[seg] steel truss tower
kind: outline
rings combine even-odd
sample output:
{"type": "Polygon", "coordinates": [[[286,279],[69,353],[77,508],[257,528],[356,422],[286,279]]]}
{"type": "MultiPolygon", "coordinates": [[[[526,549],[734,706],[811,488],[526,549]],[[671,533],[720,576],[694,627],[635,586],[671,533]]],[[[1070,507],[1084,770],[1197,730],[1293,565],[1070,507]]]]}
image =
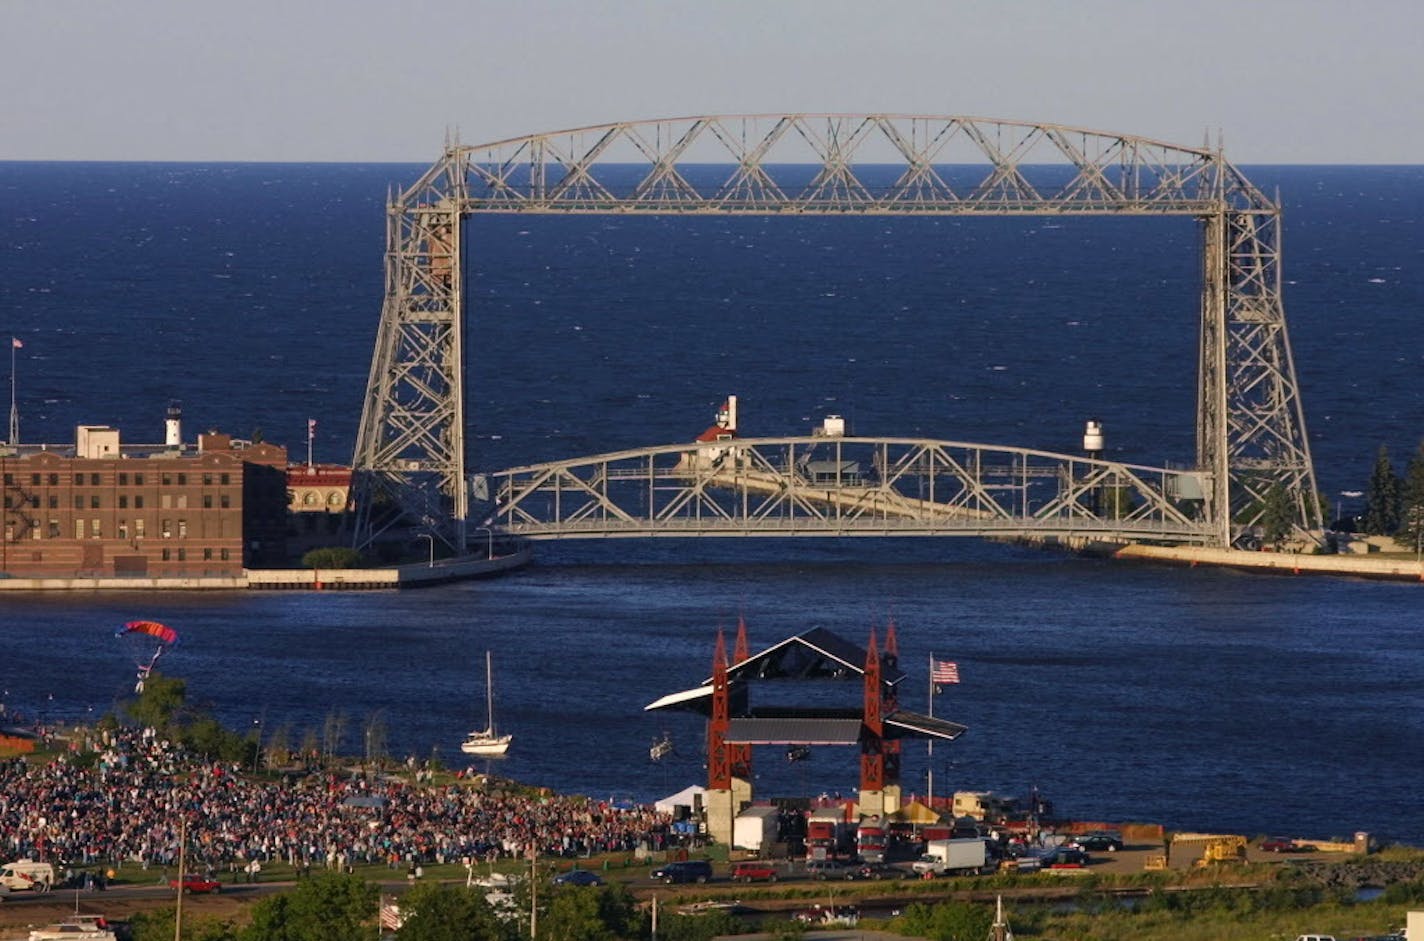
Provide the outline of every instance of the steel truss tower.
{"type": "Polygon", "coordinates": [[[1196,460],[1207,484],[1203,512],[1223,546],[1270,515],[1287,511],[1298,533],[1319,538],[1322,518],[1281,298],[1280,210],[1215,149],[1184,147],[1144,138],[1069,127],[969,117],[793,114],[695,117],[602,125],[471,146],[448,144],[439,162],[389,203],[384,302],[354,459],[359,546],[401,520],[457,549],[463,548],[471,494],[465,454],[462,222],[473,213],[687,214],[1074,215],[1189,216],[1200,220],[1204,233],[1196,460]]]}

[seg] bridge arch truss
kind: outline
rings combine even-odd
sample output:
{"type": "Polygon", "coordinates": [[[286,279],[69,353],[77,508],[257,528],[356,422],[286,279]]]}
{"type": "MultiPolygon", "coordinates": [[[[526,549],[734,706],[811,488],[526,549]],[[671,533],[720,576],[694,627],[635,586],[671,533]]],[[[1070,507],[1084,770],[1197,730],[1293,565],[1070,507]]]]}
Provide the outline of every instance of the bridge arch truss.
{"type": "Polygon", "coordinates": [[[1280,210],[1216,149],[1184,147],[1146,138],[1056,125],[972,117],[880,114],[782,114],[705,116],[607,124],[470,146],[450,141],[441,157],[415,184],[391,198],[388,208],[385,295],[353,464],[357,474],[358,543],[372,540],[398,517],[417,522],[454,546],[462,545],[471,514],[465,443],[465,326],[463,222],[475,213],[862,215],[1185,215],[1199,220],[1204,239],[1195,454],[1210,544],[1227,545],[1242,527],[1261,523],[1271,508],[1287,510],[1300,533],[1319,534],[1322,519],[1281,296],[1280,210]]]}
{"type": "Polygon", "coordinates": [[[1200,475],[1188,470],[1148,467],[1014,447],[926,439],[809,436],[747,439],[643,448],[516,468],[477,478],[479,490],[488,487],[494,506],[482,525],[533,540],[604,537],[797,536],[945,536],[1016,537],[1207,544],[1214,534],[1202,514],[1200,475]]]}

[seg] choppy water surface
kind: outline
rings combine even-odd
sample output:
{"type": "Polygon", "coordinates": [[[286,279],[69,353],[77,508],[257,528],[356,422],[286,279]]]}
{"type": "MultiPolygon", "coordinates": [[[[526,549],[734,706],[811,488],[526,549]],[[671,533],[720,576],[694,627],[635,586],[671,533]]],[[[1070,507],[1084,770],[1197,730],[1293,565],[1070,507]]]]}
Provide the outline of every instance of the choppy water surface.
{"type": "MultiPolygon", "coordinates": [[[[754,649],[818,624],[859,642],[892,614],[899,627],[907,707],[924,708],[928,653],[958,660],[964,682],[940,695],[934,709],[971,727],[960,743],[937,750],[936,788],[1042,789],[1073,816],[1327,837],[1365,830],[1424,844],[1413,788],[1424,767],[1424,657],[1419,586],[1118,565],[993,545],[927,541],[761,542],[541,545],[539,564],[510,578],[403,593],[0,597],[0,686],[10,708],[66,718],[106,710],[132,687],[131,668],[111,636],[117,623],[140,615],[170,622],[185,638],[164,663],[229,722],[299,739],[333,712],[345,713],[352,752],[373,716],[386,726],[393,752],[455,759],[462,734],[483,720],[483,650],[495,651],[499,722],[517,736],[503,773],[566,789],[651,799],[703,777],[698,725],[690,716],[645,716],[644,704],[709,674],[714,631],[746,615],[754,649]],[[647,763],[647,744],[666,729],[679,750],[660,766],[647,763]]],[[[834,410],[867,434],[905,433],[1072,450],[1086,416],[1103,418],[1115,456],[1144,463],[1191,460],[1199,249],[1189,221],[499,219],[474,222],[470,239],[473,462],[487,468],[686,439],[702,429],[722,395],[739,393],[745,429],[790,434],[834,410]]],[[[23,439],[67,441],[78,422],[117,424],[129,440],[157,440],[168,399],[182,400],[191,431],[212,426],[301,446],[308,416],[319,419],[318,459],[349,458],[379,310],[384,187],[415,178],[414,167],[0,164],[0,329],[25,338],[19,382],[23,439]]],[[[1363,488],[1379,443],[1402,458],[1419,443],[1424,172],[1417,168],[1266,168],[1250,176],[1286,200],[1286,302],[1321,487],[1331,496],[1363,488]]],[[[826,748],[794,766],[767,748],[756,757],[761,793],[852,791],[858,778],[853,754],[826,748]]],[[[796,696],[855,704],[860,689],[761,690],[766,702],[796,696]]],[[[920,745],[906,755],[906,788],[922,790],[926,758],[920,745]]]]}

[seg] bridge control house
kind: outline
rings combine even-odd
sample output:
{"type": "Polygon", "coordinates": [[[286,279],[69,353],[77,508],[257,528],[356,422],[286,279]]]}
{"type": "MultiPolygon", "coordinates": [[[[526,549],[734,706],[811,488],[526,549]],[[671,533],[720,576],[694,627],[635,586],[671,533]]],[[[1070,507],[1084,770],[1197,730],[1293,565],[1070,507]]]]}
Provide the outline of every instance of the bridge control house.
{"type": "Polygon", "coordinates": [[[115,427],[79,425],[73,445],[35,445],[0,447],[0,479],[3,485],[3,537],[0,541],[0,573],[7,577],[46,578],[135,576],[164,577],[237,576],[244,568],[281,564],[284,558],[287,502],[286,449],[272,444],[243,442],[213,431],[199,436],[196,448],[181,443],[178,411],[170,407],[164,445],[126,445],[115,427]]]}

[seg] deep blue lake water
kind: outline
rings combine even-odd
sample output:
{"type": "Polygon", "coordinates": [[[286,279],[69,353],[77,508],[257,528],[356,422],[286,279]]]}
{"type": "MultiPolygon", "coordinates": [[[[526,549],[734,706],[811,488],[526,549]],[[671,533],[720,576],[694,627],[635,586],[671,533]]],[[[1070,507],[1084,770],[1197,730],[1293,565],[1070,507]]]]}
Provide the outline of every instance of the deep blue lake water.
{"type": "MultiPolygon", "coordinates": [[[[645,703],[708,675],[715,631],[746,615],[754,649],[816,625],[861,642],[892,614],[899,628],[909,707],[923,709],[929,652],[958,661],[964,682],[940,695],[934,709],[971,727],[957,744],[936,750],[936,789],[1043,790],[1072,816],[1257,833],[1344,837],[1357,829],[1424,844],[1414,785],[1424,771],[1424,653],[1420,586],[1121,565],[967,541],[731,541],[540,545],[538,564],[512,577],[409,593],[6,596],[0,599],[0,693],[10,708],[60,717],[103,711],[131,688],[132,668],[111,637],[117,623],[139,615],[164,620],[184,635],[164,664],[232,724],[287,729],[294,742],[334,711],[346,715],[351,752],[372,718],[387,727],[393,752],[454,759],[461,736],[483,718],[483,650],[494,650],[499,718],[517,740],[501,772],[564,789],[651,799],[703,778],[697,723],[690,717],[644,715],[645,703]],[[671,761],[648,764],[647,743],[666,729],[679,747],[671,761]]],[[[727,393],[739,394],[745,432],[789,435],[836,411],[865,434],[910,434],[1074,450],[1086,417],[1102,418],[1113,455],[1147,464],[1192,459],[1200,248],[1189,220],[506,218],[471,223],[469,380],[473,463],[482,469],[690,439],[727,393]]],[[[116,424],[130,441],[158,441],[169,399],[182,401],[188,434],[211,427],[303,447],[307,417],[318,419],[317,459],[349,461],[380,309],[385,194],[424,168],[392,165],[0,164],[0,330],[21,338],[18,382],[22,440],[67,442],[78,422],[116,424]]],[[[1285,201],[1285,301],[1320,487],[1348,512],[1383,443],[1401,467],[1423,437],[1424,167],[1259,167],[1247,175],[1285,201]]],[[[828,748],[793,766],[769,748],[756,757],[760,794],[854,789],[855,756],[828,748]]],[[[906,790],[924,788],[923,747],[906,753],[906,790]]],[[[854,704],[854,686],[805,692],[854,704]]]]}

